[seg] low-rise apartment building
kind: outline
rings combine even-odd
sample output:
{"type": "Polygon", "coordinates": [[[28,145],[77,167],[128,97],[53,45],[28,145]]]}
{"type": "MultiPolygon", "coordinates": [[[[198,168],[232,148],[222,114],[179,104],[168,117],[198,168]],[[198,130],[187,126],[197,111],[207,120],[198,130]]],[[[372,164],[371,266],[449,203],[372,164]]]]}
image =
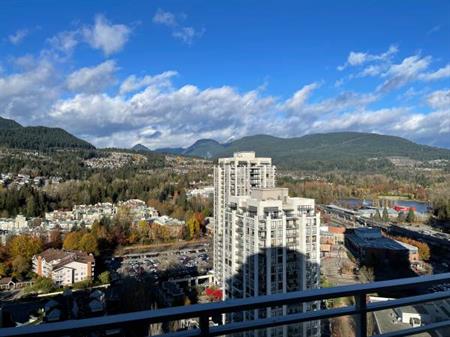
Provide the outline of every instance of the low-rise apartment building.
{"type": "Polygon", "coordinates": [[[37,275],[50,278],[58,285],[71,285],[74,283],[90,279],[92,279],[94,274],[95,262],[94,255],[79,251],[70,251],[55,249],[48,249],[39,254],[32,257],[33,270],[37,275]]]}

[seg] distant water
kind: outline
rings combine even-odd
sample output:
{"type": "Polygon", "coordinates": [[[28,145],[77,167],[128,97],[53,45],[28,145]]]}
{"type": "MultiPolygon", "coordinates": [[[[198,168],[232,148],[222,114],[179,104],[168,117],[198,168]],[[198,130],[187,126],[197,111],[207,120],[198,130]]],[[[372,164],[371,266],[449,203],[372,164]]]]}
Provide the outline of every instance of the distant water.
{"type": "MultiPolygon", "coordinates": [[[[410,207],[415,207],[417,212],[426,213],[430,205],[424,202],[404,200],[392,200],[394,206],[395,205],[410,207]]],[[[366,200],[354,198],[349,198],[347,199],[343,199],[338,201],[339,204],[345,207],[354,208],[358,208],[364,206],[373,206],[373,200],[366,200]]]]}

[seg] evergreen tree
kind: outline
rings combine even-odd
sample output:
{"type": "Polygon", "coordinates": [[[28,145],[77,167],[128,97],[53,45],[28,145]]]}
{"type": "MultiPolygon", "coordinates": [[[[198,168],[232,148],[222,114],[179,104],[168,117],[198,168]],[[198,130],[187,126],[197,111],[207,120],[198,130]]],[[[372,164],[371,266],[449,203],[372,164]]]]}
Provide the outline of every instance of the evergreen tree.
{"type": "Polygon", "coordinates": [[[384,222],[388,222],[389,220],[389,216],[388,211],[386,207],[384,207],[383,210],[382,219],[384,222]]]}
{"type": "Polygon", "coordinates": [[[404,212],[402,211],[401,210],[398,214],[397,221],[401,223],[402,222],[404,222],[406,218],[404,212]]]}
{"type": "Polygon", "coordinates": [[[410,208],[406,217],[406,222],[411,223],[413,223],[415,220],[415,213],[413,209],[411,208],[410,208]]]}
{"type": "Polygon", "coordinates": [[[382,219],[381,215],[378,209],[377,210],[375,214],[374,219],[376,221],[381,221],[382,219]]]}

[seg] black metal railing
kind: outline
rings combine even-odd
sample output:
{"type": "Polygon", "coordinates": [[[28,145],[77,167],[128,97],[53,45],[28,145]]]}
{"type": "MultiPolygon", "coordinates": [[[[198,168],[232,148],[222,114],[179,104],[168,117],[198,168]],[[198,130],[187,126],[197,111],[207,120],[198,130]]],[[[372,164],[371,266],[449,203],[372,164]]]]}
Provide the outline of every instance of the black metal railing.
{"type": "MultiPolygon", "coordinates": [[[[165,334],[166,337],[209,336],[220,336],[234,333],[307,322],[349,315],[354,315],[356,324],[356,337],[367,337],[367,314],[371,312],[434,301],[450,298],[450,290],[434,292],[413,296],[373,303],[367,303],[367,295],[382,292],[403,289],[425,289],[432,285],[450,283],[450,273],[441,274],[361,284],[317,289],[219,302],[136,312],[107,316],[42,324],[41,325],[0,329],[0,336],[70,336],[72,332],[80,333],[131,327],[139,325],[165,322],[191,318],[199,318],[199,328],[195,329],[165,334]],[[230,323],[217,326],[210,326],[209,322],[211,317],[233,312],[295,304],[318,301],[349,296],[355,298],[355,305],[329,309],[323,309],[261,319],[230,323]]],[[[447,320],[416,327],[381,334],[376,336],[391,337],[410,336],[418,333],[436,331],[434,330],[450,327],[450,316],[447,320]]]]}

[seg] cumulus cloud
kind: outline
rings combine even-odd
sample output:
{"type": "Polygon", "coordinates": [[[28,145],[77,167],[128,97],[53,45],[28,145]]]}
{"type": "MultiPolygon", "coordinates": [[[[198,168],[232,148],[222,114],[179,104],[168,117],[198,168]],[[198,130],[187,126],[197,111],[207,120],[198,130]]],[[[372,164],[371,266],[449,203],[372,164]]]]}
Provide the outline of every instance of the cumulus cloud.
{"type": "Polygon", "coordinates": [[[82,30],[82,34],[88,44],[93,48],[102,50],[105,55],[108,56],[121,50],[128,40],[132,30],[127,26],[123,24],[113,24],[102,15],[96,15],[94,26],[85,26],[82,30]]]}
{"type": "Polygon", "coordinates": [[[94,25],[78,25],[72,30],[62,31],[47,39],[47,42],[51,48],[51,50],[46,52],[61,53],[65,56],[70,56],[74,50],[79,44],[86,43],[91,47],[102,51],[105,56],[109,56],[122,50],[124,46],[129,40],[132,30],[130,27],[124,24],[113,24],[103,15],[97,15],[94,20],[94,25]]]}
{"type": "MultiPolygon", "coordinates": [[[[195,38],[198,38],[202,36],[205,30],[197,30],[190,26],[185,26],[177,19],[176,15],[170,12],[158,9],[153,17],[153,23],[161,25],[168,27],[171,31],[173,37],[180,40],[184,43],[189,45],[193,42],[195,38]]],[[[186,17],[186,15],[181,15],[182,19],[186,17]]]]}
{"type": "MultiPolygon", "coordinates": [[[[448,105],[448,91],[437,92],[429,96],[429,103],[434,111],[427,113],[415,113],[413,107],[399,107],[371,109],[370,105],[379,99],[378,94],[366,93],[343,92],[336,96],[311,103],[310,98],[319,87],[318,83],[309,83],[294,93],[284,101],[272,96],[264,96],[257,90],[242,93],[229,86],[201,89],[194,85],[184,85],[177,88],[168,80],[167,86],[159,87],[150,80],[142,90],[131,84],[133,91],[125,91],[133,95],[81,94],[71,98],[58,101],[51,109],[51,117],[54,123],[71,125],[73,131],[100,146],[131,146],[137,143],[142,143],[152,148],[171,146],[186,146],[201,138],[211,138],[221,141],[257,133],[267,133],[278,136],[298,136],[309,133],[339,131],[350,131],[373,132],[397,135],[426,143],[449,146],[445,140],[450,136],[449,120],[448,105]],[[73,116],[77,116],[77,121],[72,121],[73,116]]],[[[133,79],[130,83],[140,83],[145,77],[133,79]]],[[[153,78],[170,76],[161,74],[147,77],[153,78]]]]}
{"type": "Polygon", "coordinates": [[[122,101],[119,97],[111,97],[105,94],[78,94],[69,99],[61,99],[55,102],[50,110],[49,115],[53,122],[59,125],[67,125],[71,131],[81,135],[94,135],[101,136],[108,135],[110,138],[116,131],[129,128],[132,124],[126,102],[122,101]]]}
{"type": "Polygon", "coordinates": [[[11,41],[9,42],[15,45],[19,45],[29,33],[30,32],[26,29],[19,29],[21,30],[17,30],[15,33],[8,36],[8,40],[11,41]]]}
{"type": "Polygon", "coordinates": [[[2,106],[2,115],[21,121],[29,122],[40,118],[46,115],[47,109],[58,96],[57,74],[52,64],[45,60],[36,60],[27,58],[27,63],[23,65],[24,71],[17,73],[0,75],[0,106],[2,106]]]}
{"type": "Polygon", "coordinates": [[[84,67],[77,70],[70,74],[67,79],[67,88],[72,91],[76,92],[93,93],[100,92],[106,88],[112,85],[115,81],[114,75],[117,69],[115,61],[109,60],[93,67],[84,67]]]}
{"type": "MultiPolygon", "coordinates": [[[[14,59],[13,68],[16,73],[7,70],[0,74],[0,104],[3,108],[2,115],[16,119],[24,124],[39,124],[62,127],[99,146],[129,147],[139,142],[153,148],[172,146],[187,146],[201,138],[211,138],[222,141],[258,133],[265,133],[284,137],[299,136],[310,133],[337,131],[354,131],[375,132],[402,136],[425,143],[450,147],[450,89],[435,90],[431,93],[418,88],[404,91],[404,96],[424,97],[428,105],[425,112],[417,113],[415,106],[383,106],[381,99],[389,88],[398,88],[414,80],[423,82],[445,78],[447,66],[434,70],[430,69],[431,57],[416,55],[405,58],[394,64],[391,60],[383,62],[350,59],[352,63],[363,62],[363,67],[385,65],[381,71],[373,70],[383,83],[371,92],[360,92],[339,87],[333,89],[336,93],[323,96],[322,92],[328,89],[325,82],[311,82],[302,86],[286,98],[275,97],[260,88],[243,92],[232,86],[207,87],[203,88],[189,82],[178,85],[174,80],[178,73],[172,70],[156,74],[130,74],[119,82],[117,62],[110,60],[76,69],[69,73],[65,72],[62,63],[49,58],[26,55],[14,59]]],[[[81,29],[74,35],[63,32],[50,42],[68,54],[84,39],[81,29]]],[[[170,24],[174,18],[169,15],[159,19],[170,24]]]]}
{"type": "Polygon", "coordinates": [[[100,94],[80,94],[68,99],[61,99],[51,107],[50,117],[54,123],[62,125],[70,125],[71,130],[90,139],[95,139],[95,143],[112,145],[113,141],[117,147],[119,139],[125,140],[125,133],[130,136],[122,146],[140,142],[155,146],[178,145],[203,137],[210,137],[224,139],[234,136],[242,136],[248,133],[248,129],[266,124],[260,118],[273,117],[276,103],[272,97],[261,97],[258,91],[252,91],[241,93],[230,87],[209,88],[202,90],[193,85],[185,85],[179,88],[161,89],[151,85],[129,97],[100,94]],[[77,116],[76,121],[72,116],[77,116]]]}

